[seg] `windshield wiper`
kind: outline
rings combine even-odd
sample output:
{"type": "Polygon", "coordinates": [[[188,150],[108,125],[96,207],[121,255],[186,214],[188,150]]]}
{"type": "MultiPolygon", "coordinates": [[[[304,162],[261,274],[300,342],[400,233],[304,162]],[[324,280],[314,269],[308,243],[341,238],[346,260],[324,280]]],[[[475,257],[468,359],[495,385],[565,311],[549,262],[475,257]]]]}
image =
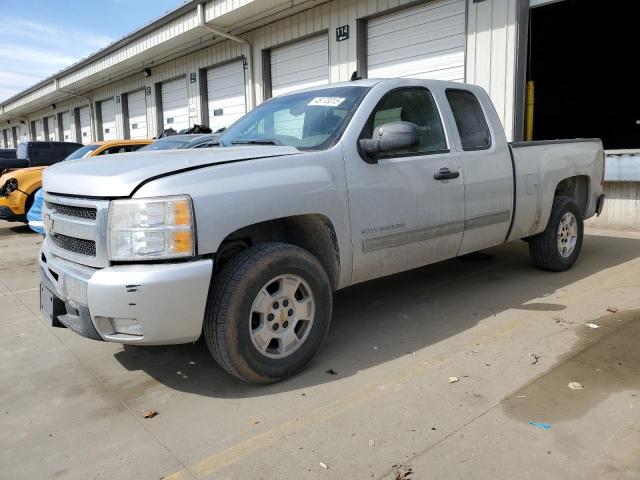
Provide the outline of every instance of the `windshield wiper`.
{"type": "Polygon", "coordinates": [[[283,144],[277,140],[273,139],[250,139],[246,140],[234,140],[230,142],[233,145],[241,145],[245,144],[258,145],[273,145],[280,146],[283,144]]]}

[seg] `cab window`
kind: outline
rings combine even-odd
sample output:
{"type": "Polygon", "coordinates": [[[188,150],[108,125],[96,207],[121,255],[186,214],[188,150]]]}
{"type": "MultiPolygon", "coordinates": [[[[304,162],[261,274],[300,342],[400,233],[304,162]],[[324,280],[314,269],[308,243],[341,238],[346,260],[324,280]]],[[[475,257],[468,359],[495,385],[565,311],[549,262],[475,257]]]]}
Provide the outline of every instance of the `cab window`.
{"type": "Polygon", "coordinates": [[[491,134],[482,108],[476,96],[470,91],[458,89],[446,89],[446,95],[455,119],[463,150],[468,151],[487,149],[491,146],[491,134]]]}
{"type": "Polygon", "coordinates": [[[378,103],[369,118],[360,138],[372,138],[376,128],[384,124],[402,121],[414,123],[418,128],[418,140],[417,144],[406,149],[390,152],[384,156],[396,156],[441,153],[447,151],[447,144],[443,124],[435,101],[430,91],[421,87],[410,87],[397,89],[387,93],[378,103]]]}

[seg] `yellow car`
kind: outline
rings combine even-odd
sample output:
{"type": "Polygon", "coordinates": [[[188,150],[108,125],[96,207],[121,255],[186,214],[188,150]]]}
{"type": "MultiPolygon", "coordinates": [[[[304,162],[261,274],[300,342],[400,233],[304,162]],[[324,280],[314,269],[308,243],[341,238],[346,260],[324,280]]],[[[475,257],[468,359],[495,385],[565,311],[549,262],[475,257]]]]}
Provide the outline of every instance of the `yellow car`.
{"type": "MultiPolygon", "coordinates": [[[[0,220],[26,222],[26,215],[32,205],[35,192],[42,186],[42,173],[45,167],[34,167],[9,171],[0,177],[0,220]]],[[[137,139],[135,140],[119,140],[95,142],[82,147],[67,157],[64,161],[69,160],[135,151],[144,146],[153,142],[149,139],[137,139]]]]}

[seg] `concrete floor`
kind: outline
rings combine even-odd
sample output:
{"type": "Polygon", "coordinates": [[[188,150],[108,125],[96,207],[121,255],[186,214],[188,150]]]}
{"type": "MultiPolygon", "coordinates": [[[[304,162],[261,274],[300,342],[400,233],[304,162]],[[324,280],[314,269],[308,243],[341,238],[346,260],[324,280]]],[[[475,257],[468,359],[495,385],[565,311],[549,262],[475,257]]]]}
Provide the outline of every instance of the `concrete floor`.
{"type": "Polygon", "coordinates": [[[307,370],[293,379],[267,387],[244,385],[217,368],[202,343],[176,347],[132,348],[86,340],[67,330],[50,328],[38,315],[38,279],[35,260],[41,238],[14,224],[0,223],[0,476],[4,479],[332,479],[402,478],[402,472],[412,471],[411,479],[491,479],[540,478],[583,479],[640,478],[640,234],[593,231],[586,237],[581,258],[573,270],[556,275],[531,268],[525,243],[519,242],[489,250],[490,257],[453,260],[347,289],[336,295],[333,325],[325,345],[307,370]],[[148,408],[160,412],[154,419],[142,418],[148,408]],[[568,382],[581,382],[583,390],[569,390],[568,382]]]}

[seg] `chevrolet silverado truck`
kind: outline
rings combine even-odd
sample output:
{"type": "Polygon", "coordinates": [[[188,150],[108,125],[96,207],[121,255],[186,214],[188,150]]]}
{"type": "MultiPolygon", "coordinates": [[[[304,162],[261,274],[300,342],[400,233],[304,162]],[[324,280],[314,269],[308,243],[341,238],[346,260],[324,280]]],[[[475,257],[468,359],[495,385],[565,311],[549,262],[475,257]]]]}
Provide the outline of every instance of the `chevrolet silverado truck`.
{"type": "Polygon", "coordinates": [[[565,271],[576,262],[583,240],[583,220],[602,211],[603,148],[599,139],[508,143],[495,110],[487,94],[479,87],[449,82],[403,79],[371,79],[315,88],[270,99],[243,117],[220,136],[218,148],[131,153],[124,163],[116,155],[99,162],[82,160],[55,165],[44,172],[46,234],[39,260],[41,275],[41,311],[53,325],[64,326],[90,339],[136,345],[192,343],[202,336],[216,361],[231,374],[247,382],[266,383],[277,381],[301,371],[317,351],[328,329],[332,312],[332,292],[360,282],[437,262],[515,240],[527,239],[534,266],[551,271],[565,271]]]}

